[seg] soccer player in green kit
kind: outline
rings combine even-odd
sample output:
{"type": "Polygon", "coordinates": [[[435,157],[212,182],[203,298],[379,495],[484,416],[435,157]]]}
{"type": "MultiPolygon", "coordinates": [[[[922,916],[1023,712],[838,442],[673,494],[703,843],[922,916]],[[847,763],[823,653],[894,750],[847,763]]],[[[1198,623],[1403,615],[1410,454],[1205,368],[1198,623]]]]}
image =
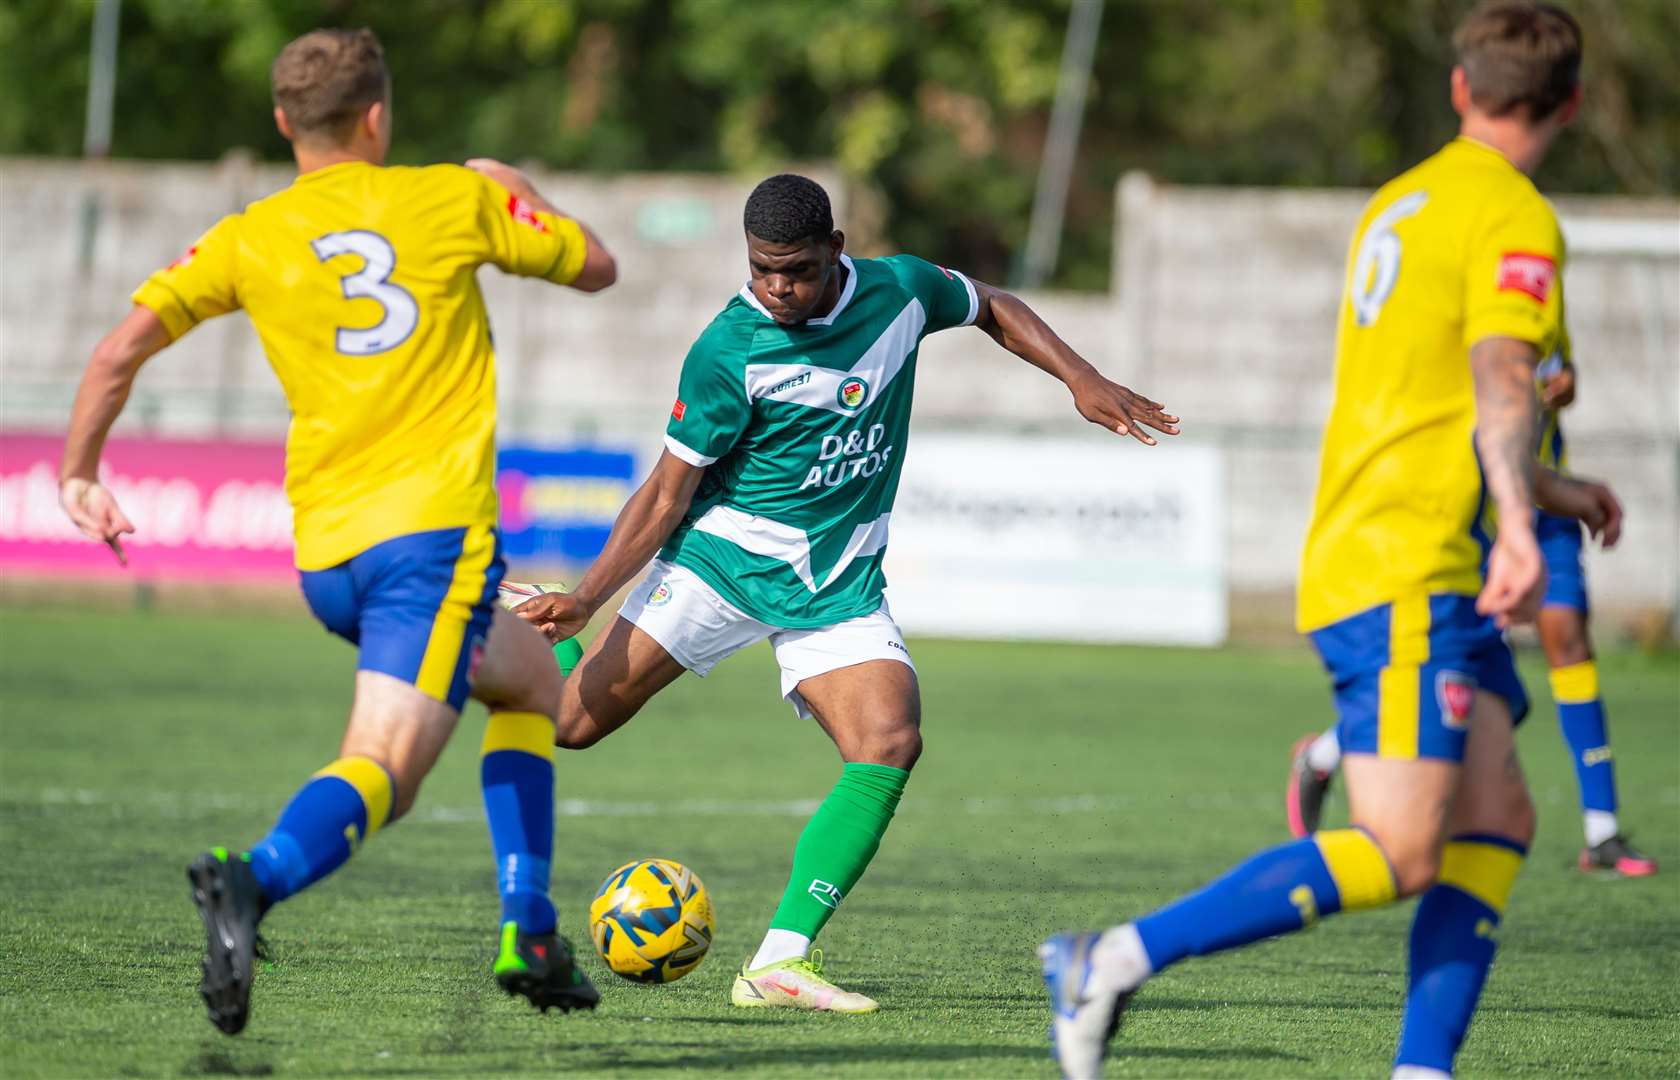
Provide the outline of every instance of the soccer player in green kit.
{"type": "Polygon", "coordinates": [[[1094,370],[1017,297],[910,255],[855,260],[847,256],[824,190],[808,178],[783,174],[761,182],[747,201],[744,217],[750,280],[702,333],[685,359],[660,461],[620,514],[601,555],[571,594],[534,597],[515,610],[557,641],[577,634],[599,607],[652,561],[651,570],[589,649],[563,691],[556,743],[571,750],[589,747],[627,722],[655,694],[687,670],[702,676],[741,647],[769,639],[782,669],[782,693],[802,718],[813,718],[833,740],[844,762],[840,781],[812,817],[797,844],[788,885],[762,944],[731,986],[734,1005],[866,1013],[878,1003],[827,982],[811,943],[871,862],[921,750],[919,692],[913,664],[883,598],[882,558],[904,455],[919,342],[930,332],[971,325],[1068,386],[1079,414],[1113,432],[1155,445],[1145,428],[1176,435],[1178,418],[1094,370]]]}

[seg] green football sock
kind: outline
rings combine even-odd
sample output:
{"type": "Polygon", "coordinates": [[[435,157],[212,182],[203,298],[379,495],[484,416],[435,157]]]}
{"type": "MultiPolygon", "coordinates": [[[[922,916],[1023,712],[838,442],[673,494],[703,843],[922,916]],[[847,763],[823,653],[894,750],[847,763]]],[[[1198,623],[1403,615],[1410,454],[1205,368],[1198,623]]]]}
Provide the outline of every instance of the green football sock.
{"type": "Polygon", "coordinates": [[[807,824],[796,846],[789,882],[770,926],[775,929],[792,931],[814,939],[869,865],[891,820],[909,776],[909,771],[876,764],[846,763],[841,778],[807,824]]]}

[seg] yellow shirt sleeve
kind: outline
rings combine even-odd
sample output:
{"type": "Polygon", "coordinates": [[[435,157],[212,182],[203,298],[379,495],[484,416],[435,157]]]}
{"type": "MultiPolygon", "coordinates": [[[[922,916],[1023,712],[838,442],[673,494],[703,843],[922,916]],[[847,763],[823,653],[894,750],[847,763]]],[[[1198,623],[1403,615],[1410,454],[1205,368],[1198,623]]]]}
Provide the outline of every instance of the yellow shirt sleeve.
{"type": "Polygon", "coordinates": [[[1564,255],[1561,233],[1554,212],[1542,199],[1525,199],[1489,223],[1471,241],[1465,283],[1464,345],[1468,348],[1489,337],[1510,337],[1532,343],[1544,357],[1557,346],[1563,326],[1562,270],[1564,255]]]}
{"type": "Polygon", "coordinates": [[[587,253],[587,242],[580,226],[569,218],[540,211],[489,178],[476,175],[479,181],[480,225],[488,246],[487,260],[506,272],[521,276],[542,278],[561,285],[571,284],[581,272],[587,253]]]}
{"type": "Polygon", "coordinates": [[[178,259],[154,273],[131,294],[132,301],[152,310],[164,325],[172,340],[179,338],[202,321],[236,310],[241,306],[236,287],[237,246],[240,215],[230,214],[222,219],[201,237],[178,259]]]}

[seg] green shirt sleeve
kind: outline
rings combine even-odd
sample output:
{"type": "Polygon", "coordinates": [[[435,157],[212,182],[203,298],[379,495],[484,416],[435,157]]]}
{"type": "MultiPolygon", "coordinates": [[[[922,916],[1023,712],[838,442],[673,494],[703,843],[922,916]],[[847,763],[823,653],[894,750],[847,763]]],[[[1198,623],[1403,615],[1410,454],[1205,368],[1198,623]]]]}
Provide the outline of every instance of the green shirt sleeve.
{"type": "Polygon", "coordinates": [[[879,260],[889,267],[904,287],[917,297],[927,314],[926,333],[973,324],[978,314],[978,295],[972,282],[961,272],[942,267],[912,255],[902,254],[879,260]]]}
{"type": "Polygon", "coordinates": [[[746,429],[752,412],[747,395],[743,366],[752,332],[729,319],[727,310],[696,341],[682,364],[678,392],[667,426],[665,446],[671,454],[697,467],[708,466],[730,452],[746,429]]]}

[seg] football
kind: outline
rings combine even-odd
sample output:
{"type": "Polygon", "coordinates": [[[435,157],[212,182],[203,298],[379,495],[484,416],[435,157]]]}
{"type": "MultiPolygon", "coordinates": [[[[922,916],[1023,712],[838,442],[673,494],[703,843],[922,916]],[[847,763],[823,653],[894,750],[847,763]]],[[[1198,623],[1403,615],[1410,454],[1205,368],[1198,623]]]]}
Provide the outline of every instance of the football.
{"type": "Polygon", "coordinates": [[[614,870],[602,884],[590,907],[590,935],[601,957],[615,973],[634,982],[672,983],[695,969],[707,955],[714,933],[714,916],[710,897],[699,877],[682,864],[666,859],[647,859],[626,864],[614,870]]]}

